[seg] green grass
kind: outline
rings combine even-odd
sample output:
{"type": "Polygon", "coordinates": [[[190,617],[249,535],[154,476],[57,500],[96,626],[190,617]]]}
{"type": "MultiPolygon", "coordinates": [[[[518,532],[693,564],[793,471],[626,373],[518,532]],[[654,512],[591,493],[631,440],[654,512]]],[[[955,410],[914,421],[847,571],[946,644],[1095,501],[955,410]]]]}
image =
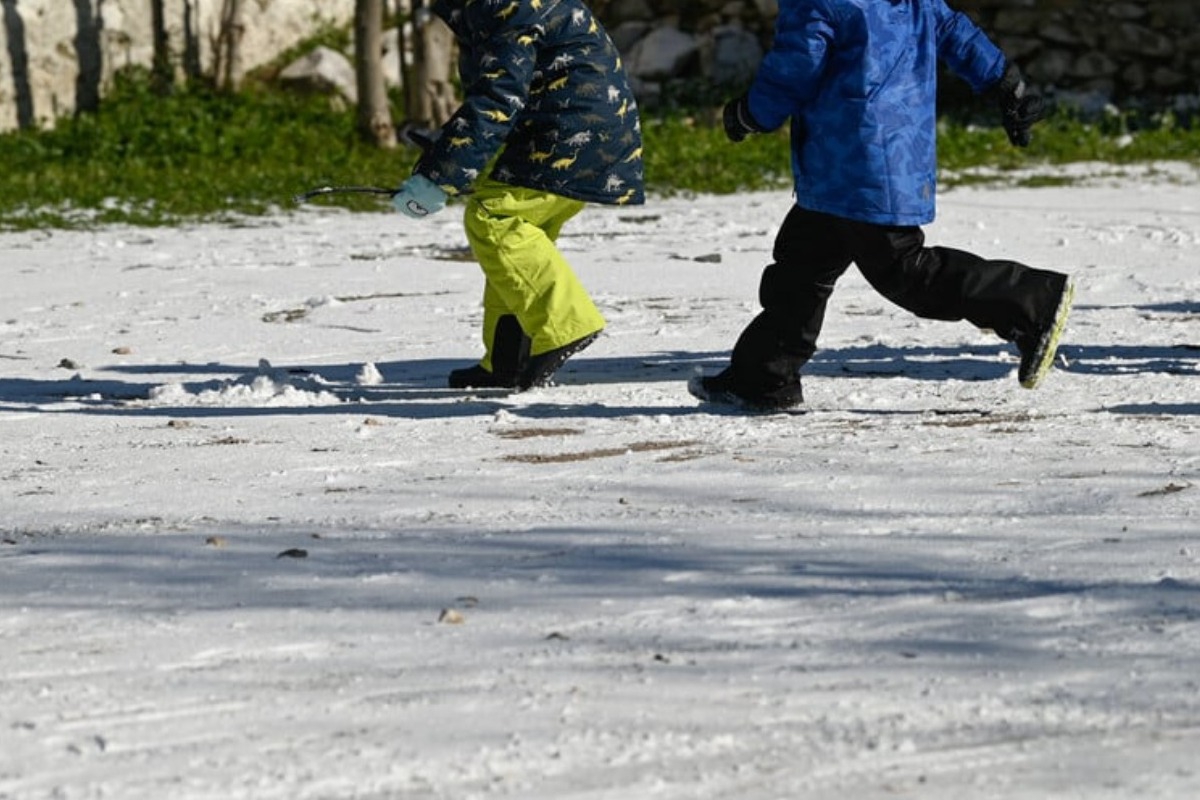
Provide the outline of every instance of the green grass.
{"type": "Polygon", "coordinates": [[[144,225],[174,224],[182,220],[264,213],[307,187],[332,181],[396,183],[411,167],[411,152],[379,150],[358,141],[352,112],[331,109],[328,99],[254,90],[231,96],[196,88],[163,97],[154,96],[143,79],[123,80],[98,114],[65,120],[49,131],[14,133],[0,136],[0,163],[7,165],[0,177],[0,227],[60,226],[118,221],[144,225]]]}
{"type": "MultiPolygon", "coordinates": [[[[335,108],[328,99],[266,89],[262,81],[242,93],[228,96],[195,85],[164,97],[154,94],[144,73],[123,75],[98,114],[63,120],[52,130],[0,134],[0,229],[71,227],[102,224],[171,225],[194,220],[233,219],[289,206],[294,193],[329,183],[395,186],[409,173],[416,154],[410,147],[386,151],[361,142],[355,131],[353,109],[335,108]]],[[[939,138],[940,167],[949,174],[986,166],[997,174],[1028,167],[1085,160],[1125,164],[1158,160],[1184,160],[1200,164],[1200,127],[1184,128],[1167,115],[1133,131],[1129,119],[1115,117],[1095,125],[1062,115],[1038,127],[1033,146],[1024,151],[1011,148],[1000,129],[943,120],[939,138]]],[[[656,194],[687,192],[723,193],[790,186],[787,131],[752,138],[736,147],[726,140],[713,111],[691,117],[678,111],[663,117],[647,114],[643,116],[647,189],[656,194]]],[[[378,199],[346,198],[323,200],[356,208],[386,210],[378,199]]]]}
{"type": "Polygon", "coordinates": [[[727,140],[718,122],[680,115],[663,118],[643,117],[644,161],[648,191],[664,194],[679,192],[721,193],[791,186],[789,141],[786,129],[772,134],[751,137],[735,146],[727,140]]]}
{"type": "Polygon", "coordinates": [[[939,165],[944,170],[961,170],[984,165],[1006,170],[1045,164],[1058,165],[1082,161],[1096,161],[1114,164],[1126,164],[1176,160],[1200,164],[1200,126],[1183,127],[1170,115],[1159,115],[1135,125],[1129,117],[1117,115],[1097,122],[1086,122],[1065,111],[1035,126],[1033,143],[1025,150],[1013,148],[1000,128],[980,128],[973,125],[943,121],[939,127],[939,165]]]}

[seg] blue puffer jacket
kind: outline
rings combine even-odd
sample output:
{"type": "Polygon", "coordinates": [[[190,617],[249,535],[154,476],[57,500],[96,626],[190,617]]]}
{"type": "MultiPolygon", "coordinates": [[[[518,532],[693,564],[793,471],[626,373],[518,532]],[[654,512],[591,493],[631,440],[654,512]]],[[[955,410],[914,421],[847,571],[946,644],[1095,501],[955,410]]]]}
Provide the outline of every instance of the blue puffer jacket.
{"type": "Polygon", "coordinates": [[[939,59],[980,93],[1002,78],[1006,62],[1003,54],[966,15],[951,10],[943,0],[781,0],[773,47],[762,61],[748,97],[750,113],[762,127],[773,131],[792,118],[793,167],[797,204],[804,208],[871,223],[894,225],[922,225],[934,219],[936,180],[936,94],[937,66],[939,59]]]}
{"type": "Polygon", "coordinates": [[[435,0],[431,8],[454,32],[460,49],[459,68],[465,100],[444,128],[439,139],[414,168],[452,194],[465,193],[495,158],[490,176],[502,182],[545,191],[583,201],[623,205],[644,202],[641,128],[636,101],[627,81],[619,54],[602,26],[581,0],[435,0]]]}

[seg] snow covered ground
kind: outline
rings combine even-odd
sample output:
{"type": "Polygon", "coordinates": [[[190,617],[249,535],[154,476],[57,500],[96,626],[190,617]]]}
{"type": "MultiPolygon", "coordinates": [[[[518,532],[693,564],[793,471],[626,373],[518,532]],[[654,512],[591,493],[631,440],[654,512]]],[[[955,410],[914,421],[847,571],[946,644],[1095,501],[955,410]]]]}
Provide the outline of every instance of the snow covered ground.
{"type": "Polygon", "coordinates": [[[756,306],[757,281],[789,194],[657,199],[640,208],[586,210],[561,240],[610,322],[607,334],[560,373],[558,386],[509,397],[447,391],[445,373],[477,358],[479,272],[466,256],[457,211],[424,221],[343,211],[326,203],[235,226],[0,233],[0,798],[282,798],[762,799],[1197,798],[1200,783],[1200,172],[1176,164],[1110,177],[1090,166],[1061,188],[946,191],[929,241],[1074,272],[1080,289],[1058,368],[1035,393],[1017,387],[1013,348],[967,325],[917,320],[887,305],[852,271],[839,286],[806,386],[811,414],[745,417],[701,408],[684,389],[695,369],[716,370],[756,306]]]}

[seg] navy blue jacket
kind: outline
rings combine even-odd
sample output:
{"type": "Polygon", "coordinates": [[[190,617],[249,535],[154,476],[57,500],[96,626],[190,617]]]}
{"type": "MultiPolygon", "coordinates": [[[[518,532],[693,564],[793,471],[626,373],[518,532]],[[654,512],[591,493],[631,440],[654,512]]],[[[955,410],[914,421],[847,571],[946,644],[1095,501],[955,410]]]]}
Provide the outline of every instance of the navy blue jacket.
{"type": "Polygon", "coordinates": [[[435,0],[431,9],[453,29],[460,49],[459,70],[465,97],[462,105],[445,126],[438,141],[419,161],[415,169],[453,195],[469,191],[471,184],[491,166],[491,177],[502,182],[545,191],[588,202],[624,205],[644,202],[641,130],[636,101],[631,91],[618,52],[602,26],[581,0],[435,0]]]}
{"type": "Polygon", "coordinates": [[[951,10],[943,0],[781,0],[773,45],[760,65],[748,97],[750,113],[762,127],[772,131],[792,119],[792,160],[797,204],[804,208],[866,222],[891,225],[922,225],[934,219],[936,184],[936,84],[939,59],[980,93],[999,81],[1006,66],[1004,55],[966,15],[951,10]]]}

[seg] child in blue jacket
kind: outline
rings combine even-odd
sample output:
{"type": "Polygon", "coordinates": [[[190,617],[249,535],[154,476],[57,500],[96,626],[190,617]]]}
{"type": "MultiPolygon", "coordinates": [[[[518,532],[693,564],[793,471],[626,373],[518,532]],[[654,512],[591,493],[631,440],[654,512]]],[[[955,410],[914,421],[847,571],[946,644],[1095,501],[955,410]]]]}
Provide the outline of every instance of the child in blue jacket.
{"type": "Polygon", "coordinates": [[[483,329],[484,355],[478,364],[450,372],[451,388],[498,387],[522,390],[547,384],[566,360],[594,341],[605,325],[604,319],[555,243],[563,225],[590,203],[620,205],[644,203],[641,131],[637,106],[615,46],[582,0],[434,0],[431,9],[453,30],[460,50],[459,69],[465,99],[392,199],[399,211],[416,218],[442,210],[449,196],[465,195],[464,224],[467,238],[485,276],[483,329]]]}
{"type": "Polygon", "coordinates": [[[760,284],[761,311],[738,337],[728,368],[714,376],[693,378],[688,387],[700,399],[762,410],[785,409],[803,403],[799,370],[814,355],[828,300],[837,280],[853,262],[878,293],[922,318],[967,321],[1015,343],[1021,355],[1018,377],[1021,386],[1034,389],[1051,367],[1074,292],[1068,275],[942,247],[926,247],[921,227],[934,219],[936,179],[936,98],[938,61],[944,62],[978,92],[996,97],[1010,141],[1019,147],[1029,144],[1031,126],[1046,115],[1039,97],[1027,94],[1019,71],[968,17],[949,8],[943,0],[781,0],[772,48],[764,58],[747,94],[727,104],[724,116],[726,134],[736,143],[750,134],[775,130],[790,118],[796,202],[783,223],[760,284]]]}

